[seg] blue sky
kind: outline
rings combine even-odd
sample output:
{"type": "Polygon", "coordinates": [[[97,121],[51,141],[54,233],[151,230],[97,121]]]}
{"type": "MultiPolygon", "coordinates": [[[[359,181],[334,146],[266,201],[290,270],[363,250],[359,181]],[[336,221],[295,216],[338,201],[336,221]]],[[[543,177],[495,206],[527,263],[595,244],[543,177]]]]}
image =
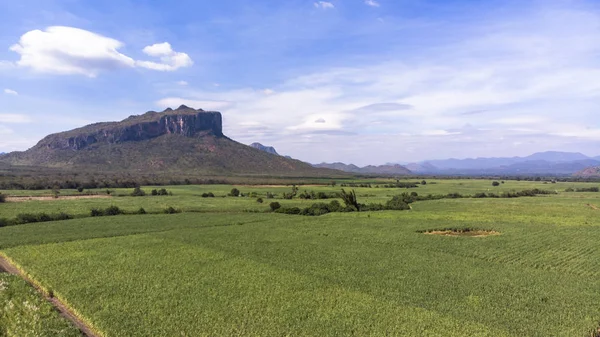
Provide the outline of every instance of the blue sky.
{"type": "Polygon", "coordinates": [[[121,120],[131,115],[183,105],[223,112],[226,135],[245,144],[256,142],[275,146],[278,151],[309,162],[340,161],[362,165],[417,161],[427,159],[526,155],[538,151],[555,150],[576,151],[595,156],[600,154],[600,6],[592,1],[420,1],[416,0],[244,1],[240,0],[204,1],[142,1],[24,0],[0,2],[0,151],[25,150],[46,135],[99,121],[121,120]]]}

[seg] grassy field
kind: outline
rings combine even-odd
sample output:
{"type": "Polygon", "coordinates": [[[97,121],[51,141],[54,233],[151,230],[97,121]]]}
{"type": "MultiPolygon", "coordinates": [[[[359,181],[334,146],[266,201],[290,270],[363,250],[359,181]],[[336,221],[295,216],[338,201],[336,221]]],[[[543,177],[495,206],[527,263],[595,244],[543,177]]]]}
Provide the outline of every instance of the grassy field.
{"type": "Polygon", "coordinates": [[[0,273],[0,336],[81,336],[79,330],[73,327],[67,320],[60,317],[58,312],[46,301],[28,284],[17,276],[11,275],[4,273],[0,273]]]}
{"type": "MultiPolygon", "coordinates": [[[[415,202],[410,211],[335,213],[314,217],[267,213],[269,199],[260,205],[254,198],[200,198],[201,194],[210,191],[222,197],[234,187],[223,185],[166,187],[174,196],[97,199],[36,201],[0,204],[0,217],[11,217],[23,212],[66,211],[84,215],[92,207],[117,206],[133,210],[144,206],[148,211],[170,206],[193,212],[168,215],[130,215],[29,224],[0,228],[0,249],[41,285],[72,307],[92,327],[106,336],[326,335],[475,336],[588,336],[600,323],[600,246],[596,243],[600,233],[600,193],[564,193],[568,187],[591,187],[599,184],[522,182],[510,181],[493,188],[488,180],[435,180],[411,190],[423,195],[434,194],[515,191],[534,188],[560,191],[557,195],[503,199],[449,199],[415,202]],[[500,235],[485,237],[452,237],[420,234],[420,231],[445,228],[475,228],[498,231],[500,235]]],[[[360,202],[382,202],[405,189],[355,188],[360,202]]],[[[255,192],[262,197],[268,192],[281,194],[291,187],[235,186],[244,193],[255,192]]],[[[315,200],[277,200],[283,204],[308,206],[315,200]]],[[[308,186],[299,190],[334,191],[340,187],[308,186]]],[[[116,190],[114,194],[127,194],[130,190],[116,190]]]]}

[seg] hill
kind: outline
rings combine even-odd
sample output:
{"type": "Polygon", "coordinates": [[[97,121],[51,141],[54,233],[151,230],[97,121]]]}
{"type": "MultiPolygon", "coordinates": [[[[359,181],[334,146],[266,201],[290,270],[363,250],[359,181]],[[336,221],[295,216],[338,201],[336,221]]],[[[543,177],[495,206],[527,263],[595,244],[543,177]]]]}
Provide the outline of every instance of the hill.
{"type": "Polygon", "coordinates": [[[589,167],[575,173],[574,175],[580,177],[600,177],[600,166],[596,166],[594,167],[589,167]]]}
{"type": "Polygon", "coordinates": [[[307,176],[339,175],[341,172],[314,168],[310,165],[300,161],[270,154],[231,140],[222,133],[222,117],[221,112],[198,110],[182,105],[177,110],[167,109],[162,112],[151,111],[139,116],[132,116],[120,122],[110,122],[96,123],[80,128],[47,136],[36,145],[27,151],[10,153],[1,157],[0,161],[14,166],[37,166],[89,172],[125,172],[209,174],[227,175],[232,174],[269,174],[307,176]]]}
{"type": "Polygon", "coordinates": [[[353,164],[346,165],[348,164],[338,162],[334,163],[326,163],[316,164],[312,166],[320,168],[325,168],[337,170],[354,173],[367,174],[397,175],[410,175],[412,172],[405,167],[401,165],[397,164],[391,164],[376,166],[370,165],[361,168],[353,164]]]}

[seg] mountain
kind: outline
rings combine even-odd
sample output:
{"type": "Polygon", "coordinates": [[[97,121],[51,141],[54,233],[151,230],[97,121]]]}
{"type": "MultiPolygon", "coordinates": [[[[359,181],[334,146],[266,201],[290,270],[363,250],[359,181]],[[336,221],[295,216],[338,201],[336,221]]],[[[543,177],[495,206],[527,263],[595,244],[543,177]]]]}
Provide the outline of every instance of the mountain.
{"type": "Polygon", "coordinates": [[[398,164],[388,165],[374,166],[370,165],[361,168],[355,165],[351,164],[348,165],[340,162],[334,163],[326,163],[316,164],[312,166],[320,168],[325,168],[337,170],[354,173],[369,174],[399,175],[408,175],[413,173],[405,167],[398,164]]]}
{"type": "Polygon", "coordinates": [[[1,157],[0,162],[16,166],[26,166],[47,167],[88,172],[111,172],[176,173],[225,175],[232,174],[271,174],[313,176],[335,175],[341,172],[315,168],[303,162],[269,154],[231,140],[222,133],[222,117],[220,112],[197,110],[183,105],[175,110],[169,108],[161,112],[150,111],[142,115],[132,116],[120,122],[107,122],[93,124],[80,128],[47,136],[29,150],[22,152],[13,152],[1,157]]]}
{"type": "Polygon", "coordinates": [[[407,166],[411,171],[419,173],[438,174],[475,175],[501,174],[510,175],[528,174],[569,175],[590,166],[600,165],[600,161],[594,158],[591,158],[580,153],[550,151],[537,153],[524,157],[477,158],[461,159],[432,160],[419,163],[408,164],[407,166]]]}
{"type": "Polygon", "coordinates": [[[271,154],[278,155],[279,155],[273,146],[265,146],[260,143],[256,142],[254,144],[253,142],[250,146],[254,148],[271,154]]]}

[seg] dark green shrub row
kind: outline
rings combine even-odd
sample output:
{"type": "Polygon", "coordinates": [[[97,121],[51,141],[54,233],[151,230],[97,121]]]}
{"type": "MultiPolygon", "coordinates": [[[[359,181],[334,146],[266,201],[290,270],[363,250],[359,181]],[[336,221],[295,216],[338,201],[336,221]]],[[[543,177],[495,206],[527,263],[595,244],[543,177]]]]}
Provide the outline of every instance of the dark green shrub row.
{"type": "Polygon", "coordinates": [[[105,216],[113,216],[123,214],[125,213],[118,207],[116,206],[111,206],[105,209],[93,208],[92,207],[90,214],[92,217],[105,216]]]}
{"type": "Polygon", "coordinates": [[[151,193],[152,196],[163,196],[172,195],[172,192],[169,192],[165,189],[163,188],[159,190],[155,189],[152,190],[151,193]]]}
{"type": "Polygon", "coordinates": [[[209,193],[203,193],[201,196],[201,197],[206,198],[213,198],[216,196],[211,192],[207,192],[209,193]]]}
{"type": "Polygon", "coordinates": [[[380,185],[381,187],[386,188],[417,188],[419,183],[417,182],[413,183],[409,182],[399,182],[392,184],[380,185]]]}
{"type": "Polygon", "coordinates": [[[566,192],[600,192],[600,188],[598,187],[590,187],[588,188],[576,188],[578,189],[568,188],[564,191],[566,192]]]}
{"type": "Polygon", "coordinates": [[[348,183],[344,183],[339,186],[343,187],[347,187],[358,188],[358,187],[365,188],[372,188],[372,185],[370,184],[364,184],[348,183]]]}
{"type": "Polygon", "coordinates": [[[316,193],[313,191],[309,191],[311,192],[304,191],[297,196],[301,199],[311,200],[328,199],[338,198],[339,194],[335,192],[325,193],[327,192],[320,192],[316,193]]]}
{"type": "Polygon", "coordinates": [[[12,219],[0,218],[0,227],[25,224],[32,223],[44,222],[66,220],[73,219],[73,216],[69,214],[60,212],[56,214],[38,213],[24,213],[18,214],[16,218],[12,219]]]}

